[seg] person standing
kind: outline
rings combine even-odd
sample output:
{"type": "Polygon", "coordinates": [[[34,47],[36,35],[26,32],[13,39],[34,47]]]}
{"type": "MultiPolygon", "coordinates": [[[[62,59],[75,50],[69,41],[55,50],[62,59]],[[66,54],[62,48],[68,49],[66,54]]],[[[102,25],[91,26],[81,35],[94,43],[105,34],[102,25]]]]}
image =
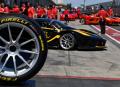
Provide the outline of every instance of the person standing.
{"type": "Polygon", "coordinates": [[[39,18],[41,18],[45,17],[46,12],[44,8],[40,6],[38,6],[36,11],[38,19],[39,18]]]}
{"type": "Polygon", "coordinates": [[[55,19],[57,19],[58,9],[53,5],[52,9],[52,13],[55,19]]]}
{"type": "Polygon", "coordinates": [[[47,17],[51,19],[53,19],[52,8],[50,7],[48,7],[47,12],[47,17]]]}
{"type": "Polygon", "coordinates": [[[80,8],[77,8],[77,13],[79,20],[80,18],[81,12],[80,8]]]}
{"type": "Polygon", "coordinates": [[[0,13],[4,13],[4,9],[0,3],[0,13]]]}
{"type": "Polygon", "coordinates": [[[113,15],[113,9],[110,7],[109,6],[108,13],[111,18],[113,15]]]}
{"type": "Polygon", "coordinates": [[[68,14],[69,14],[69,10],[66,8],[64,12],[63,12],[65,16],[65,20],[66,24],[69,23],[68,14]]]}
{"type": "Polygon", "coordinates": [[[4,8],[4,13],[10,13],[10,10],[8,5],[7,4],[4,8]]]}
{"type": "Polygon", "coordinates": [[[26,8],[26,6],[23,2],[21,9],[22,14],[25,10],[26,8]]]}
{"type": "Polygon", "coordinates": [[[98,11],[97,16],[100,17],[100,21],[99,22],[101,30],[101,34],[105,34],[106,19],[105,18],[109,16],[106,10],[104,10],[103,6],[100,6],[100,10],[98,11]]]}
{"type": "Polygon", "coordinates": [[[15,4],[12,10],[11,11],[11,12],[19,14],[17,13],[20,13],[20,10],[18,6],[18,5],[15,4]]]}
{"type": "Polygon", "coordinates": [[[30,7],[28,9],[28,17],[30,18],[34,18],[35,14],[35,9],[30,3],[30,7]]]}

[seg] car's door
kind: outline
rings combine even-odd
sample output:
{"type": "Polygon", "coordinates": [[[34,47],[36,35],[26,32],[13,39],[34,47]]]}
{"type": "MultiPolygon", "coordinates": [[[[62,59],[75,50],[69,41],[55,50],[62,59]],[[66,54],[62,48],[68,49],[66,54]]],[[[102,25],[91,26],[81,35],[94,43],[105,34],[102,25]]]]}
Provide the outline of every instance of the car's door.
{"type": "Polygon", "coordinates": [[[47,22],[42,22],[42,24],[43,24],[41,28],[42,28],[46,36],[47,42],[51,42],[58,38],[58,31],[57,31],[55,26],[47,22]]]}

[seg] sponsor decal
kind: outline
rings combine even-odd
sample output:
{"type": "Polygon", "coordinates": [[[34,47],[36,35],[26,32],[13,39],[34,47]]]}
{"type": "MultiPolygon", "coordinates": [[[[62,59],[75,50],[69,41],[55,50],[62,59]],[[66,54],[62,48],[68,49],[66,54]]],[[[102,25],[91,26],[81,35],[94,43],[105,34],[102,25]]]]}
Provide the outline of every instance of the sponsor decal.
{"type": "Polygon", "coordinates": [[[41,36],[39,36],[40,42],[42,47],[42,51],[46,50],[44,48],[44,44],[41,36]]]}
{"type": "Polygon", "coordinates": [[[13,22],[20,23],[26,25],[30,24],[26,21],[18,18],[11,17],[9,18],[4,18],[0,19],[0,23],[13,22]]]}
{"type": "Polygon", "coordinates": [[[0,76],[0,79],[6,81],[16,81],[18,79],[16,78],[12,78],[8,77],[0,76]]]}

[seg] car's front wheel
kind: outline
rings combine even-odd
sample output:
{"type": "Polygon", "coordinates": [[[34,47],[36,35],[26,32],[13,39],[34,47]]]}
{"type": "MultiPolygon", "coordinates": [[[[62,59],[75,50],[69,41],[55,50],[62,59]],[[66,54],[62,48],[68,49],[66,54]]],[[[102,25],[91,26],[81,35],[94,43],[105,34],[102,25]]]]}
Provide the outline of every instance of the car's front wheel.
{"type": "Polygon", "coordinates": [[[36,74],[42,67],[46,59],[47,53],[47,51],[45,37],[44,33],[40,30],[37,33],[36,28],[40,26],[38,25],[33,21],[23,17],[13,16],[11,16],[7,15],[9,16],[4,16],[1,18],[0,25],[0,79],[1,81],[12,82],[17,82],[26,80],[30,78],[36,74]]]}
{"type": "Polygon", "coordinates": [[[75,39],[74,35],[70,33],[65,33],[67,34],[63,34],[60,39],[60,46],[62,49],[69,50],[74,48],[75,46],[75,39]]]}

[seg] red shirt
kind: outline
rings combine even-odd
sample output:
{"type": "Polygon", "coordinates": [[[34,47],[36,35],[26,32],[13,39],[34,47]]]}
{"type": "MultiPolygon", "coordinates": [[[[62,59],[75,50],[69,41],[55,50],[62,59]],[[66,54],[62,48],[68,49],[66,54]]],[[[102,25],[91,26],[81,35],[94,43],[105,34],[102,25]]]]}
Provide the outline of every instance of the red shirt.
{"type": "Polygon", "coordinates": [[[0,7],[0,13],[3,13],[4,12],[4,8],[0,7]]]}
{"type": "Polygon", "coordinates": [[[98,12],[98,16],[102,18],[104,18],[108,17],[108,15],[107,11],[103,10],[101,10],[98,12]]]}
{"type": "Polygon", "coordinates": [[[52,18],[52,14],[53,16],[52,12],[52,11],[53,10],[49,9],[48,8],[47,13],[48,18],[52,18]]]}
{"type": "Polygon", "coordinates": [[[69,10],[65,10],[64,13],[66,15],[70,14],[69,13],[69,10]]]}
{"type": "Polygon", "coordinates": [[[111,8],[108,10],[109,16],[112,16],[113,14],[113,9],[111,8]]]}
{"type": "Polygon", "coordinates": [[[58,9],[56,8],[52,8],[52,13],[53,15],[57,15],[58,9]]]}
{"type": "Polygon", "coordinates": [[[20,10],[18,6],[17,6],[13,8],[12,12],[16,13],[20,13],[20,10]]]}
{"type": "Polygon", "coordinates": [[[37,12],[37,16],[39,17],[43,17],[41,16],[45,15],[46,11],[45,13],[45,9],[41,8],[38,8],[37,12]]]}
{"type": "Polygon", "coordinates": [[[28,10],[28,17],[33,18],[34,18],[35,11],[34,7],[29,7],[28,10]]]}
{"type": "Polygon", "coordinates": [[[81,10],[79,9],[77,9],[77,14],[81,14],[81,10]]]}
{"type": "Polygon", "coordinates": [[[4,10],[5,13],[9,13],[10,11],[11,10],[7,7],[5,7],[4,10]]]}
{"type": "Polygon", "coordinates": [[[27,7],[23,6],[21,7],[22,11],[23,12],[24,12],[26,8],[27,7]]]}

